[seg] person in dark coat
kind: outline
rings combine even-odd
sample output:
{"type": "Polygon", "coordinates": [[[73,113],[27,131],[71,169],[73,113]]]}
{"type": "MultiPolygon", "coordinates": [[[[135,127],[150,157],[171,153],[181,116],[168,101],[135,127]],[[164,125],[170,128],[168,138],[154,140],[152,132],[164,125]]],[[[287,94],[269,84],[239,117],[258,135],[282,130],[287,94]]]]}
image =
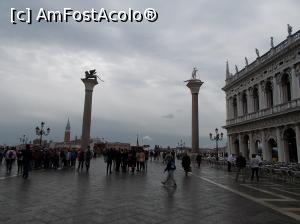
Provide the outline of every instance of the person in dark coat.
{"type": "Polygon", "coordinates": [[[122,166],[121,164],[122,168],[122,172],[126,173],[127,169],[128,161],[128,153],[126,149],[125,148],[123,152],[122,150],[121,156],[121,160],[122,166]]]}
{"type": "Polygon", "coordinates": [[[30,166],[32,158],[32,153],[30,149],[30,145],[28,144],[27,143],[25,150],[24,149],[22,153],[23,161],[23,178],[26,179],[28,178],[29,174],[30,166]]]}
{"type": "Polygon", "coordinates": [[[185,172],[186,176],[189,174],[187,173],[191,171],[191,162],[190,158],[187,153],[184,153],[184,156],[182,158],[182,166],[185,172]]]}
{"type": "Polygon", "coordinates": [[[196,161],[197,161],[198,168],[200,168],[201,160],[202,162],[202,157],[200,153],[198,153],[196,157],[196,161]]]}
{"type": "Polygon", "coordinates": [[[236,180],[237,183],[238,181],[239,174],[242,174],[243,176],[243,182],[245,182],[246,175],[245,170],[246,165],[246,161],[245,156],[244,158],[240,152],[239,155],[236,159],[236,164],[237,170],[236,177],[235,181],[236,180]]]}
{"type": "Polygon", "coordinates": [[[118,151],[117,149],[115,153],[115,157],[116,167],[115,168],[116,172],[119,172],[120,171],[121,159],[121,155],[120,148],[118,151]]]}
{"type": "Polygon", "coordinates": [[[92,154],[91,149],[90,151],[90,146],[88,146],[85,156],[85,160],[86,170],[88,173],[90,165],[90,161],[93,155],[92,154]]]}
{"type": "Polygon", "coordinates": [[[112,167],[113,156],[113,152],[112,149],[109,149],[106,156],[107,169],[107,173],[106,171],[107,175],[108,173],[112,173],[111,169],[112,167]]]}
{"type": "Polygon", "coordinates": [[[83,170],[84,158],[84,151],[82,150],[80,150],[78,154],[78,162],[79,162],[78,166],[77,171],[81,170],[82,171],[83,170]]]}

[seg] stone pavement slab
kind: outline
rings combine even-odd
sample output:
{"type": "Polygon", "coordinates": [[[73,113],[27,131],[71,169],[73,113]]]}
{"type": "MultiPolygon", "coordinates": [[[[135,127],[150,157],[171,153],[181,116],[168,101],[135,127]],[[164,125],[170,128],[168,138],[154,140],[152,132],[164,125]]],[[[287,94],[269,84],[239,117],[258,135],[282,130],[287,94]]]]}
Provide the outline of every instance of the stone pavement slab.
{"type": "Polygon", "coordinates": [[[92,160],[90,172],[77,173],[74,169],[50,170],[37,170],[30,173],[29,179],[24,180],[19,176],[10,177],[2,175],[0,181],[0,223],[51,223],[55,224],[62,223],[201,223],[279,223],[298,223],[297,214],[300,197],[289,193],[299,194],[299,189],[294,185],[277,184],[264,180],[257,184],[247,180],[246,183],[234,183],[233,174],[205,166],[200,169],[193,168],[193,173],[186,178],[178,162],[175,177],[177,184],[176,188],[162,186],[161,181],[165,176],[163,172],[164,166],[161,162],[148,162],[148,172],[135,174],[114,173],[106,175],[106,168],[102,158],[92,160]],[[282,207],[283,213],[276,211],[282,207]],[[279,191],[284,189],[289,192],[279,191]]]}

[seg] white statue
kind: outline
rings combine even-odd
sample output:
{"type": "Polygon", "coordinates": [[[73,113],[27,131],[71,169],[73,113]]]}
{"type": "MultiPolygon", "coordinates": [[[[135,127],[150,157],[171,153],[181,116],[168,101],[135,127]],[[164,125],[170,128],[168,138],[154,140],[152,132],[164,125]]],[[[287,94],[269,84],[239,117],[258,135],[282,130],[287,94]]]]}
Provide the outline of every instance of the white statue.
{"type": "Polygon", "coordinates": [[[192,79],[196,79],[197,71],[198,71],[196,67],[194,67],[192,73],[192,79]]]}
{"type": "Polygon", "coordinates": [[[292,26],[289,24],[287,24],[288,35],[291,36],[292,34],[292,26]]]}
{"type": "Polygon", "coordinates": [[[236,73],[238,73],[238,71],[239,73],[238,68],[236,64],[235,67],[236,73]]]}
{"type": "Polygon", "coordinates": [[[247,56],[246,58],[245,56],[245,63],[247,67],[249,65],[248,60],[247,56]]]}
{"type": "Polygon", "coordinates": [[[257,57],[261,57],[259,55],[259,50],[256,48],[255,50],[257,57]]]}
{"type": "Polygon", "coordinates": [[[274,41],[273,37],[270,37],[271,43],[270,41],[271,45],[271,48],[274,48],[274,41]]]}

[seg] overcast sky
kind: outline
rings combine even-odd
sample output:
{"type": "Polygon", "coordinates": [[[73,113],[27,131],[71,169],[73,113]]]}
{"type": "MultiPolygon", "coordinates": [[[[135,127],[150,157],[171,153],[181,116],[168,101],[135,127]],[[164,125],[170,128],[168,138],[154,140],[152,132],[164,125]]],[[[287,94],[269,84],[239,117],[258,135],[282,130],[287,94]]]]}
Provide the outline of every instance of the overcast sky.
{"type": "Polygon", "coordinates": [[[275,45],[287,37],[287,23],[292,24],[294,32],[300,29],[300,0],[229,0],[225,1],[215,0],[166,1],[156,0],[151,1],[129,0],[120,1],[80,0],[59,1],[41,0],[0,0],[0,7],[0,144],[17,144],[21,135],[25,134],[31,139],[35,138],[34,128],[43,120],[52,130],[47,140],[62,141],[68,116],[70,118],[72,137],[81,136],[81,131],[84,97],[84,86],[80,79],[84,76],[84,70],[96,68],[104,81],[94,88],[91,133],[92,137],[102,137],[107,140],[135,143],[137,132],[140,136],[140,143],[153,145],[176,146],[181,139],[190,146],[191,124],[191,95],[184,81],[190,78],[193,67],[198,67],[200,78],[204,82],[199,95],[199,123],[200,147],[206,147],[211,145],[207,135],[217,127],[225,125],[225,93],[220,89],[224,86],[225,72],[225,63],[228,58],[232,72],[236,63],[240,69],[244,66],[244,56],[248,57],[250,64],[255,58],[255,48],[259,49],[262,54],[270,49],[270,36],[274,37],[275,45]],[[108,10],[143,10],[153,7],[158,13],[158,20],[153,23],[145,21],[141,23],[46,23],[20,24],[14,25],[10,23],[10,9],[15,8],[20,10],[31,8],[35,14],[38,9],[61,10],[66,7],[79,11],[104,8],[108,10]]]}

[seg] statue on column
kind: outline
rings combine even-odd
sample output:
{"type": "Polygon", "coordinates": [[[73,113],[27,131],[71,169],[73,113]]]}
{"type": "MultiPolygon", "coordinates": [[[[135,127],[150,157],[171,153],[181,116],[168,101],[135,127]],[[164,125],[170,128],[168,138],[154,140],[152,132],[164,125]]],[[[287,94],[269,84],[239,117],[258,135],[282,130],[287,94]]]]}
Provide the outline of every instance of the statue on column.
{"type": "Polygon", "coordinates": [[[194,67],[192,73],[192,79],[196,79],[197,77],[196,76],[198,71],[196,67],[194,67]]]}
{"type": "Polygon", "coordinates": [[[289,24],[287,24],[288,36],[291,36],[292,34],[292,29],[293,29],[291,25],[289,24]]]}
{"type": "Polygon", "coordinates": [[[96,73],[96,69],[92,69],[94,70],[85,71],[85,75],[86,77],[85,78],[86,80],[91,79],[93,79],[97,81],[97,77],[100,81],[104,82],[97,74],[96,76],[97,71],[96,73]]]}

